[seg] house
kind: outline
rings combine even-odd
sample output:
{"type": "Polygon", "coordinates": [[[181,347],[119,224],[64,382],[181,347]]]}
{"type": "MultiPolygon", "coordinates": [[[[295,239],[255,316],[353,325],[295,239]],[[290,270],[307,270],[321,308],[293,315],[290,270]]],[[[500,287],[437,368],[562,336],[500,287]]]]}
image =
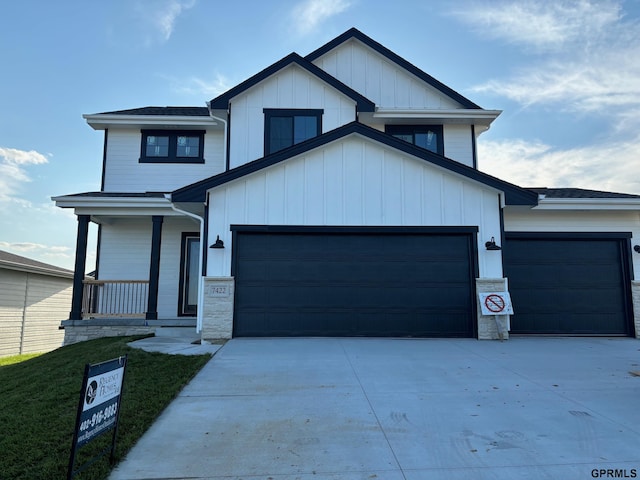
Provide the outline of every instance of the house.
{"type": "Polygon", "coordinates": [[[0,356],[46,352],[62,346],[65,334],[59,327],[62,320],[68,318],[71,305],[73,276],[75,272],[0,250],[0,356]]]}
{"type": "Polygon", "coordinates": [[[353,28],[307,55],[290,54],[201,107],[144,107],[83,116],[93,129],[105,131],[101,191],[54,197],[57,206],[74,209],[78,219],[78,246],[71,318],[64,322],[68,343],[99,334],[138,333],[158,328],[182,326],[198,330],[204,340],[242,336],[390,336],[499,338],[494,315],[482,315],[478,293],[509,290],[513,304],[510,331],[517,334],[640,335],[640,286],[633,273],[640,270],[640,216],[640,196],[576,189],[524,188],[479,171],[476,140],[502,112],[477,105],[359,31],[353,28]],[[83,284],[88,222],[100,225],[96,280],[83,284]]]}

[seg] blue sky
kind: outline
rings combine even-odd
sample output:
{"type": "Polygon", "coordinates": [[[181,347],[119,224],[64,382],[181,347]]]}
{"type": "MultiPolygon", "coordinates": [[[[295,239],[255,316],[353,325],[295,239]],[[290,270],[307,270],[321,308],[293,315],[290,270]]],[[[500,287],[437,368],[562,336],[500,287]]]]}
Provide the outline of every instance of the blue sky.
{"type": "MultiPolygon", "coordinates": [[[[205,106],[205,102],[292,52],[305,55],[353,26],[484,108],[504,111],[479,141],[479,169],[522,186],[577,187],[640,194],[640,0],[503,1],[499,0],[414,1],[342,0],[217,1],[209,0],[113,0],[108,2],[23,0],[3,3],[0,38],[0,249],[68,268],[73,266],[76,222],[72,212],[54,207],[50,196],[100,190],[103,134],[90,128],[80,115],[135,107],[175,105],[205,106]]],[[[93,268],[94,255],[87,264],[93,268]]]]}

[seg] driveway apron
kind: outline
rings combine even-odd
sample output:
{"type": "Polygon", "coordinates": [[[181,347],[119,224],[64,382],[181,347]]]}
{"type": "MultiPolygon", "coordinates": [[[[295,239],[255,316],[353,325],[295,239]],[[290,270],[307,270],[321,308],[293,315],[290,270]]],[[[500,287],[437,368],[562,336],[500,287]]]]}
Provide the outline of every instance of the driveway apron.
{"type": "Polygon", "coordinates": [[[627,338],[514,338],[505,342],[458,339],[298,338],[240,339],[229,340],[174,400],[111,475],[110,479],[271,479],[275,480],[350,479],[435,479],[592,478],[606,469],[633,477],[640,474],[640,378],[631,373],[640,370],[640,342],[627,338]]]}

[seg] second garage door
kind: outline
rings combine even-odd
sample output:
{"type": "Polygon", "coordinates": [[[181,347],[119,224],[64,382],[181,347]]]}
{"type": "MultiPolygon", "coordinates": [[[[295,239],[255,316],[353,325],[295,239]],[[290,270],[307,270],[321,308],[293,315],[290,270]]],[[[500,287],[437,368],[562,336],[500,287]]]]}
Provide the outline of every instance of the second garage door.
{"type": "Polygon", "coordinates": [[[234,325],[234,336],[341,336],[474,337],[475,314],[474,291],[475,264],[473,232],[403,233],[290,232],[239,231],[235,231],[233,273],[236,283],[234,325]]]}
{"type": "Polygon", "coordinates": [[[630,234],[599,234],[507,233],[503,260],[514,309],[511,325],[511,333],[583,335],[631,335],[633,329],[630,317],[630,266],[628,256],[630,234]]]}

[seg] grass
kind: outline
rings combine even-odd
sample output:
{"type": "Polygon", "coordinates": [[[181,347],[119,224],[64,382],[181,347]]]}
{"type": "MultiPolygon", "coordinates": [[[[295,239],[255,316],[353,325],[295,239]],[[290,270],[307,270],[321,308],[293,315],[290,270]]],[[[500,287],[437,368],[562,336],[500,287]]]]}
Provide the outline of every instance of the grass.
{"type": "MultiPolygon", "coordinates": [[[[128,347],[127,343],[141,337],[110,337],[84,342],[60,348],[52,352],[26,359],[22,356],[4,358],[0,364],[0,479],[15,480],[62,479],[66,477],[85,365],[102,362],[123,355],[128,354],[117,439],[116,462],[120,461],[161,412],[209,359],[211,355],[187,356],[150,353],[128,347]]],[[[112,431],[99,437],[78,450],[75,469],[110,445],[112,431]]],[[[79,479],[105,479],[112,469],[107,455],[75,477],[79,479]]]]}

